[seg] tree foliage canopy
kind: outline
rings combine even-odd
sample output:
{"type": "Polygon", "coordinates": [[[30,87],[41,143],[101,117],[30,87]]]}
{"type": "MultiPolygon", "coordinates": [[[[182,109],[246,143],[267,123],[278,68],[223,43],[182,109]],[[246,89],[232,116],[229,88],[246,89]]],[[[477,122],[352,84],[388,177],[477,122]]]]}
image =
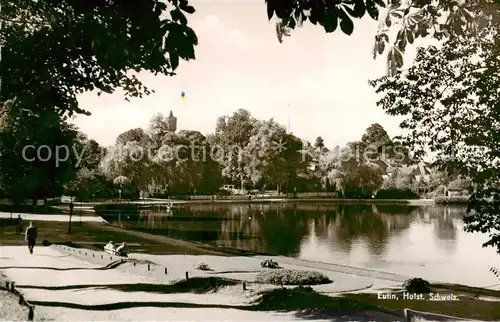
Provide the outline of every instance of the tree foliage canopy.
{"type": "Polygon", "coordinates": [[[194,8],[185,0],[173,0],[166,2],[155,0],[95,0],[89,1],[67,0],[45,0],[41,1],[21,0],[13,1],[2,1],[1,19],[3,24],[0,37],[3,44],[0,71],[2,78],[0,101],[17,98],[16,103],[33,110],[42,105],[48,105],[62,113],[87,113],[78,107],[77,95],[87,91],[97,90],[101,92],[111,93],[117,88],[124,90],[126,97],[140,97],[151,92],[130,71],[138,72],[144,70],[157,74],[172,75],[179,64],[179,59],[195,59],[194,47],[198,41],[195,33],[188,25],[185,13],[194,13],[194,8]]]}
{"type": "Polygon", "coordinates": [[[351,35],[355,29],[354,20],[368,16],[375,20],[380,20],[380,26],[376,34],[373,54],[374,58],[388,50],[388,57],[389,71],[391,75],[398,69],[403,66],[403,58],[407,44],[413,44],[416,38],[431,37],[440,40],[450,39],[457,36],[468,35],[478,36],[485,26],[499,24],[500,16],[497,11],[498,2],[494,0],[470,0],[466,1],[448,0],[392,0],[387,1],[379,0],[346,0],[319,2],[301,0],[295,1],[267,0],[267,11],[269,20],[275,15],[278,19],[276,30],[279,42],[282,42],[284,37],[290,36],[292,30],[308,21],[312,24],[322,26],[328,34],[339,29],[345,34],[351,35]],[[389,36],[389,31],[397,30],[396,36],[392,41],[389,36]]]}
{"type": "Polygon", "coordinates": [[[478,37],[471,35],[450,38],[440,49],[434,46],[418,49],[416,61],[412,67],[391,77],[386,77],[370,82],[383,97],[378,103],[388,114],[404,116],[401,128],[409,130],[404,140],[419,157],[425,155],[427,148],[437,153],[436,164],[447,171],[450,176],[458,173],[472,181],[471,194],[470,215],[465,218],[467,231],[490,232],[490,240],[485,245],[497,246],[500,252],[500,215],[499,204],[490,202],[500,197],[500,85],[500,29],[498,25],[489,25],[481,30],[478,37]]]}
{"type": "Polygon", "coordinates": [[[61,195],[65,183],[74,178],[77,160],[76,156],[71,149],[78,133],[75,127],[59,117],[53,110],[48,110],[41,115],[34,115],[28,111],[17,109],[14,102],[8,101],[0,111],[0,180],[8,197],[16,203],[20,202],[25,199],[41,199],[61,195]],[[61,149],[66,146],[68,150],[61,149]]]}

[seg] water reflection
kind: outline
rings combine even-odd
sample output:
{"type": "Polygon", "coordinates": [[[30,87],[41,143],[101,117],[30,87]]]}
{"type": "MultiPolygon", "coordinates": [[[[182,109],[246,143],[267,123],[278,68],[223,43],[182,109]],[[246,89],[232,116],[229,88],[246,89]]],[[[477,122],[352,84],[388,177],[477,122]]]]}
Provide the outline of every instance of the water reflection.
{"type": "Polygon", "coordinates": [[[462,218],[465,213],[465,208],[428,206],[424,207],[374,205],[318,205],[312,204],[300,205],[284,204],[258,205],[215,204],[211,205],[187,205],[172,209],[170,213],[155,208],[143,209],[136,213],[119,217],[100,214],[112,223],[119,223],[125,227],[183,239],[216,244],[222,246],[259,252],[299,257],[305,259],[348,264],[393,272],[409,276],[421,276],[425,278],[482,286],[495,283],[494,277],[488,273],[489,267],[498,262],[494,250],[480,248],[486,236],[462,232],[462,218]]]}

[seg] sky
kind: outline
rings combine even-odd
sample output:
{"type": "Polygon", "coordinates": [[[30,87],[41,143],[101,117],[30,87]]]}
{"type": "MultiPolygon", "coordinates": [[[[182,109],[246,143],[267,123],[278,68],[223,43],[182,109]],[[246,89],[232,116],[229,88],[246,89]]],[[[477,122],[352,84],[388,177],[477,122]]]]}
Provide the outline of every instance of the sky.
{"type": "MultiPolygon", "coordinates": [[[[198,130],[203,134],[213,133],[217,118],[222,115],[230,115],[238,109],[246,109],[257,119],[274,119],[290,129],[297,136],[313,142],[320,135],[328,147],[345,144],[350,141],[359,140],[367,127],[374,123],[380,123],[392,137],[400,134],[399,126],[400,119],[385,114],[381,108],[376,106],[377,96],[368,84],[368,80],[384,76],[386,72],[386,54],[374,60],[373,55],[374,36],[379,24],[367,16],[360,20],[356,20],[354,34],[348,36],[339,31],[328,34],[319,26],[307,24],[296,30],[280,44],[275,34],[275,22],[268,22],[265,1],[258,1],[206,2],[194,1],[196,12],[188,17],[190,25],[198,35],[199,44],[195,49],[196,59],[188,62],[181,61],[174,77],[157,76],[147,73],[140,73],[140,79],[156,92],[147,97],[126,102],[121,92],[98,97],[96,93],[87,93],[79,97],[80,106],[91,112],[91,116],[78,116],[73,122],[91,138],[106,146],[113,145],[118,134],[133,128],[146,128],[151,117],[159,112],[167,116],[171,109],[178,120],[178,129],[198,130]],[[181,99],[182,90],[187,95],[181,99]]],[[[411,51],[405,55],[405,61],[411,61],[415,55],[411,51]]]]}

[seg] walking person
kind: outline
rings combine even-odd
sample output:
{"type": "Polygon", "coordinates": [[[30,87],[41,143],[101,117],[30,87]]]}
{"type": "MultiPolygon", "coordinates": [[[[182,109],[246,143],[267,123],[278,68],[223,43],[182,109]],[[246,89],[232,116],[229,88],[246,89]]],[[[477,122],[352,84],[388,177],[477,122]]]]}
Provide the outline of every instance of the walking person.
{"type": "Polygon", "coordinates": [[[19,213],[17,220],[16,229],[17,227],[17,233],[22,233],[23,229],[23,221],[19,213]]]}
{"type": "Polygon", "coordinates": [[[29,241],[28,242],[28,247],[31,255],[32,253],[33,255],[33,249],[36,243],[37,233],[37,229],[33,223],[34,222],[30,222],[30,225],[27,227],[25,235],[25,240],[29,241]]]}

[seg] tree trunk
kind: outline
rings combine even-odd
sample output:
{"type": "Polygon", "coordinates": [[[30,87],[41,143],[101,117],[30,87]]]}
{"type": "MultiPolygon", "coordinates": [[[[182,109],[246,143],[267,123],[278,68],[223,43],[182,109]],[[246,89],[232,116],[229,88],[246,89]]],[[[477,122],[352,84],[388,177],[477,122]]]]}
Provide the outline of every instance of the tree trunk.
{"type": "Polygon", "coordinates": [[[72,220],[73,210],[73,206],[71,203],[70,208],[69,221],[68,230],[68,234],[71,234],[72,232],[72,220]]]}

